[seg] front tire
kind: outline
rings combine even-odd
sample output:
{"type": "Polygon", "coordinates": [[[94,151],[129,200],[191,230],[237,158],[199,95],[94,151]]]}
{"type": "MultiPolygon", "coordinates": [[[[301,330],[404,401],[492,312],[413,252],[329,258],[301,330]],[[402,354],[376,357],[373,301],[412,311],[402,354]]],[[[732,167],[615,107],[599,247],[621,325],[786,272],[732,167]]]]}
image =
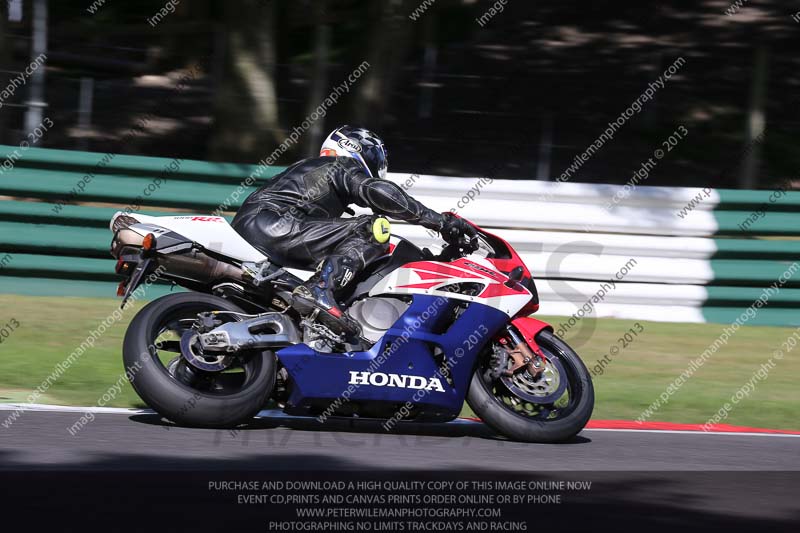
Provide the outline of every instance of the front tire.
{"type": "Polygon", "coordinates": [[[496,380],[492,380],[487,374],[485,365],[479,364],[473,375],[466,401],[474,412],[489,426],[500,434],[518,441],[542,443],[556,443],[570,440],[582,430],[591,417],[594,405],[594,392],[590,374],[577,354],[562,340],[547,329],[536,335],[536,341],[549,359],[555,358],[564,375],[559,378],[567,380],[565,393],[559,400],[543,406],[514,397],[514,393],[496,380]],[[533,412],[528,412],[526,405],[533,412]]]}
{"type": "Polygon", "coordinates": [[[148,304],[134,317],[124,338],[123,357],[133,387],[142,400],[164,417],[180,425],[196,427],[221,428],[233,427],[252,418],[260,411],[274,388],[276,371],[275,353],[268,351],[247,353],[242,356],[240,368],[231,368],[240,372],[202,372],[191,366],[180,354],[179,344],[174,340],[159,340],[170,334],[179,335],[190,327],[192,317],[196,317],[197,313],[217,310],[244,313],[240,308],[227,300],[215,296],[198,293],[180,293],[165,296],[148,304]],[[164,352],[173,359],[168,363],[163,362],[164,352]]]}

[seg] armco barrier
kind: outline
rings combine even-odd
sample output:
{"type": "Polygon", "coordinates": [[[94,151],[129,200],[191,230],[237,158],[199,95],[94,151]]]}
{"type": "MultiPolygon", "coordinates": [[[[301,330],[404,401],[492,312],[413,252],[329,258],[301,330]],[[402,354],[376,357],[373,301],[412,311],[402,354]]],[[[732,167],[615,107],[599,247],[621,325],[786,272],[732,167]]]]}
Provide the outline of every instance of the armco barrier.
{"type": "MultiPolygon", "coordinates": [[[[478,188],[479,178],[454,178],[389,174],[398,185],[412,183],[408,191],[431,208],[443,211],[456,209],[459,214],[513,242],[537,278],[545,314],[570,316],[597,292],[600,284],[618,274],[623,265],[635,261],[591,312],[598,316],[686,322],[729,322],[735,319],[800,259],[800,192],[789,192],[771,202],[772,192],[646,187],[631,190],[612,185],[484,179],[478,188]],[[752,216],[766,204],[770,207],[763,216],[752,216]]],[[[229,216],[258,184],[242,188],[241,183],[250,176],[258,176],[258,183],[273,176],[283,168],[143,157],[29,148],[0,174],[0,257],[11,256],[0,268],[0,293],[90,296],[114,296],[115,277],[108,249],[110,237],[108,222],[113,212],[140,203],[139,211],[151,214],[183,212],[209,214],[227,200],[229,216]],[[156,189],[144,194],[159,176],[163,178],[156,189]]],[[[794,272],[748,323],[770,325],[800,325],[800,272],[794,272]]],[[[394,231],[428,247],[441,243],[423,228],[397,223],[394,231]]],[[[0,145],[0,162],[9,159],[15,148],[0,145]]]]}

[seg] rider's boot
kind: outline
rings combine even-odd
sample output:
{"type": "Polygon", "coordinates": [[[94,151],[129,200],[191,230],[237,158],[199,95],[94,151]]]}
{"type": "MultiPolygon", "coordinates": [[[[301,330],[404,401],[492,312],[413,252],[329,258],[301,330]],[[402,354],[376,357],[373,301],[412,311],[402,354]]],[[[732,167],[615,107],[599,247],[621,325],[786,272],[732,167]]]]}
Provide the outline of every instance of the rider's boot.
{"type": "Polygon", "coordinates": [[[342,311],[338,305],[335,294],[347,285],[354,277],[356,273],[352,260],[345,256],[337,255],[327,258],[322,262],[314,275],[305,282],[297,287],[293,292],[292,306],[302,315],[307,315],[319,308],[317,319],[335,333],[344,335],[348,337],[361,335],[361,329],[358,323],[342,311]]]}

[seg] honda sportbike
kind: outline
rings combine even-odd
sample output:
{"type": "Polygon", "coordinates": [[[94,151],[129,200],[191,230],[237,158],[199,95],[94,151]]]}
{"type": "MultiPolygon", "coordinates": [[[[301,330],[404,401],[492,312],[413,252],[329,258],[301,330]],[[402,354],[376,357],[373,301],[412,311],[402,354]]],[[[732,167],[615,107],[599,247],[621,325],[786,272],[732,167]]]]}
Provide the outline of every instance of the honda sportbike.
{"type": "Polygon", "coordinates": [[[342,309],[362,327],[359,336],[346,338],[317,321],[315,312],[302,317],[290,306],[292,290],[303,280],[251,246],[221,217],[203,216],[156,217],[121,212],[112,217],[112,254],[117,260],[116,270],[123,278],[118,291],[124,302],[153,274],[185,289],[156,299],[141,309],[132,321],[124,339],[123,356],[139,397],[166,419],[180,425],[225,429],[247,422],[268,405],[278,405],[288,415],[315,417],[321,422],[341,417],[384,420],[384,428],[393,429],[409,422],[446,422],[460,416],[465,399],[475,415],[497,432],[515,441],[556,442],[571,439],[587,424],[593,410],[594,394],[590,374],[576,353],[545,323],[529,316],[539,309],[538,295],[530,271],[507,241],[476,226],[478,237],[436,247],[437,253],[392,235],[388,254],[367,267],[340,297],[342,309]]]}

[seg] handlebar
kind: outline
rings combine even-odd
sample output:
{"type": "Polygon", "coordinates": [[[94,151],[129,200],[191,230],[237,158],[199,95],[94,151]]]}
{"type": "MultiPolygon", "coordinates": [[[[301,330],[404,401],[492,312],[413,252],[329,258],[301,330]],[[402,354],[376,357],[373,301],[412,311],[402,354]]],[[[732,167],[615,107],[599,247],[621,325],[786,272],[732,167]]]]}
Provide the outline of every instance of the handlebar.
{"type": "Polygon", "coordinates": [[[449,262],[464,257],[473,253],[479,249],[478,237],[476,236],[469,239],[466,235],[460,234],[457,238],[449,242],[442,250],[437,259],[444,262],[449,262]]]}

